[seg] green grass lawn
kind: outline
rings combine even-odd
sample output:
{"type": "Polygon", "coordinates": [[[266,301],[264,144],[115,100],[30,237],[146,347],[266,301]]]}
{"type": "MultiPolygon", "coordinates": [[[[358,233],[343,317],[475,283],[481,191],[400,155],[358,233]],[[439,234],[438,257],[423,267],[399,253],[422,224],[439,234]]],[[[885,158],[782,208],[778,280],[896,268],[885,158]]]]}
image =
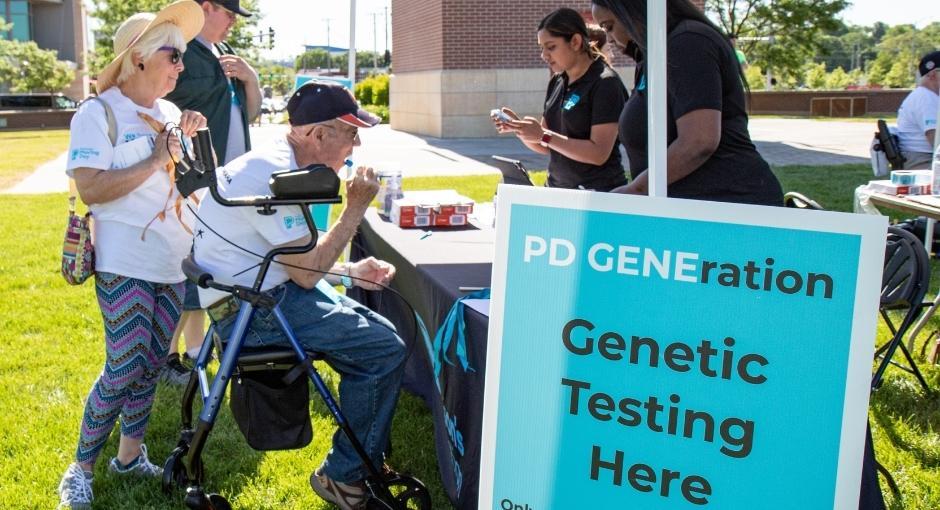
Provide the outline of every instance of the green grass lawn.
{"type": "MultiPolygon", "coordinates": [[[[73,457],[83,401],[103,362],[102,326],[91,283],[71,288],[59,277],[58,267],[65,216],[65,195],[7,196],[0,204],[0,306],[0,409],[0,481],[0,508],[48,509],[56,506],[55,488],[63,470],[73,457]]],[[[321,509],[329,507],[311,493],[306,478],[325,456],[334,426],[318,396],[313,395],[314,443],[299,451],[258,453],[249,448],[237,430],[227,409],[223,409],[204,453],[208,487],[224,494],[238,509],[321,509]]],[[[904,508],[940,509],[940,440],[935,432],[940,426],[940,401],[922,395],[913,379],[894,367],[888,370],[884,386],[873,398],[871,412],[876,447],[880,460],[895,476],[904,494],[904,508]]],[[[438,476],[430,414],[416,398],[405,394],[394,421],[392,466],[415,474],[431,488],[435,508],[450,508],[438,476]]],[[[867,165],[822,168],[790,167],[776,169],[786,189],[801,191],[833,210],[851,210],[851,189],[870,178],[867,165]]],[[[140,483],[122,481],[109,474],[101,461],[95,473],[96,508],[183,509],[181,495],[164,496],[155,481],[140,483]]],[[[152,458],[161,463],[177,442],[180,389],[160,385],[147,438],[152,458]]],[[[465,177],[405,179],[404,189],[454,188],[477,200],[488,200],[495,189],[498,176],[469,176],[465,177]]],[[[933,366],[921,365],[933,387],[940,387],[940,372],[933,366]]],[[[116,452],[117,437],[114,433],[101,457],[105,461],[116,452]]],[[[323,367],[334,390],[337,377],[323,367]]],[[[879,344],[888,337],[884,327],[879,330],[879,344]]],[[[543,181],[546,173],[536,172],[535,179],[543,181]]],[[[936,328],[940,322],[933,320],[928,330],[936,328]]],[[[935,273],[934,291],[940,280],[935,273]]]]}
{"type": "Polygon", "coordinates": [[[69,136],[68,130],[59,129],[56,130],[0,131],[0,187],[0,191],[11,187],[34,171],[37,165],[53,159],[68,148],[69,136]]]}

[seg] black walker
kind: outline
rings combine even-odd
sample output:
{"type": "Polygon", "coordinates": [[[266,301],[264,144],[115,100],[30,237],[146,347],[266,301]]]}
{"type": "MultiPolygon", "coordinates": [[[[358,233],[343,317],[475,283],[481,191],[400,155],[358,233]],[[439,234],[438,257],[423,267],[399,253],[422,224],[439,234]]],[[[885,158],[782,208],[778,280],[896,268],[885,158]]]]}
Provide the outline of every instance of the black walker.
{"type": "Polygon", "coordinates": [[[207,129],[201,129],[194,140],[195,160],[185,160],[177,172],[177,185],[184,196],[196,189],[207,185],[213,198],[222,205],[256,207],[260,215],[272,214],[276,206],[299,206],[311,235],[311,241],[303,246],[276,248],[264,256],[252,287],[223,285],[217,282],[190,257],[185,258],[182,266],[187,278],[203,288],[210,288],[229,293],[238,299],[239,307],[231,336],[224,344],[215,332],[215,325],[210,325],[182,399],[181,413],[182,429],[179,441],[165,463],[162,484],[164,491],[169,492],[176,486],[186,488],[185,503],[188,508],[196,510],[227,510],[232,507],[222,495],[206,493],[203,487],[204,469],[201,455],[223,401],[226,389],[233,374],[252,367],[282,364],[302,366],[339,426],[361,458],[369,474],[365,481],[369,493],[366,508],[397,510],[431,508],[429,493],[423,483],[411,476],[384,472],[371,461],[312,362],[323,356],[303,349],[275,300],[260,290],[270,264],[276,255],[303,253],[313,249],[317,240],[317,230],[310,212],[310,205],[340,203],[338,177],[329,170],[335,182],[322,185],[324,181],[306,170],[279,172],[272,176],[272,189],[287,189],[291,191],[268,196],[227,199],[218,194],[211,144],[207,129]],[[261,350],[242,355],[241,349],[254,313],[257,308],[271,309],[291,347],[261,350]],[[219,352],[219,366],[214,378],[209,382],[206,369],[214,350],[219,352]],[[197,423],[193,426],[193,404],[198,390],[203,402],[197,423]]]}

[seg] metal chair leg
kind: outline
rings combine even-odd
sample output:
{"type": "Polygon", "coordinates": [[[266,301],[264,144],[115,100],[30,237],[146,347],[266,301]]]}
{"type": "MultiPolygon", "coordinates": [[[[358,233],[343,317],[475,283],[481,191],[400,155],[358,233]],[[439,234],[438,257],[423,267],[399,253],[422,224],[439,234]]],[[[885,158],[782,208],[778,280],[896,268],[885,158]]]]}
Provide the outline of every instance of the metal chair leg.
{"type": "Polygon", "coordinates": [[[907,340],[907,346],[908,350],[913,350],[915,347],[915,340],[919,333],[940,306],[940,293],[939,291],[933,302],[923,313],[919,320],[915,323],[907,340]]]}

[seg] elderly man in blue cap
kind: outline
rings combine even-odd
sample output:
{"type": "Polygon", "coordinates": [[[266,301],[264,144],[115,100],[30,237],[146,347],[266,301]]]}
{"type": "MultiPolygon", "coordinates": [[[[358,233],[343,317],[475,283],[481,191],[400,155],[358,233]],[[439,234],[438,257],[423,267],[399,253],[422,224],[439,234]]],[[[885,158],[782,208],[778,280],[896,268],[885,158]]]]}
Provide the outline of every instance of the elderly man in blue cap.
{"type": "MultiPolygon", "coordinates": [[[[337,263],[338,257],[356,231],[379,186],[372,168],[359,167],[346,186],[346,205],[336,224],[318,239],[316,247],[307,253],[277,257],[283,264],[271,265],[262,289],[280,303],[280,307],[300,342],[307,348],[324,354],[329,364],[340,374],[339,394],[341,407],[353,431],[374,463],[381,467],[398,397],[406,353],[405,345],[387,320],[353,300],[336,292],[331,285],[358,286],[371,290],[391,281],[396,269],[388,263],[371,258],[352,263],[337,263]]],[[[360,108],[349,91],[337,84],[313,81],[301,86],[290,99],[287,106],[291,128],[285,138],[272,146],[250,152],[218,170],[220,194],[229,198],[270,194],[268,180],[275,170],[303,168],[320,163],[338,172],[359,142],[358,129],[372,127],[380,120],[360,108]]],[[[274,215],[259,215],[254,208],[223,206],[208,198],[200,204],[199,217],[212,230],[195,239],[195,260],[224,284],[251,286],[257,273],[258,256],[280,246],[305,245],[311,238],[298,206],[278,207],[274,215]]],[[[333,436],[333,446],[323,464],[311,474],[310,483],[316,494],[344,509],[358,508],[366,496],[366,470],[346,436],[339,431],[333,436]]],[[[199,288],[200,300],[223,338],[230,336],[238,309],[230,294],[199,288]]],[[[288,345],[270,311],[259,308],[250,324],[245,346],[288,345]]]]}

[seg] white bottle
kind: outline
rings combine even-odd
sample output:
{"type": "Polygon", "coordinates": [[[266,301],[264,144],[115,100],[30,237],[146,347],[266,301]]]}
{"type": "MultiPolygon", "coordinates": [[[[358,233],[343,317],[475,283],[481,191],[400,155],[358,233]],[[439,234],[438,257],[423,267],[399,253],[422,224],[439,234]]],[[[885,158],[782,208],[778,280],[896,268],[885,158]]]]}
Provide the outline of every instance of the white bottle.
{"type": "Polygon", "coordinates": [[[397,169],[393,169],[388,171],[386,175],[386,192],[384,196],[384,202],[383,207],[387,216],[391,214],[393,201],[403,197],[402,182],[402,176],[401,171],[397,169]]]}
{"type": "Polygon", "coordinates": [[[936,196],[940,195],[940,144],[938,144],[934,152],[932,164],[932,168],[931,191],[932,195],[936,196]]]}

